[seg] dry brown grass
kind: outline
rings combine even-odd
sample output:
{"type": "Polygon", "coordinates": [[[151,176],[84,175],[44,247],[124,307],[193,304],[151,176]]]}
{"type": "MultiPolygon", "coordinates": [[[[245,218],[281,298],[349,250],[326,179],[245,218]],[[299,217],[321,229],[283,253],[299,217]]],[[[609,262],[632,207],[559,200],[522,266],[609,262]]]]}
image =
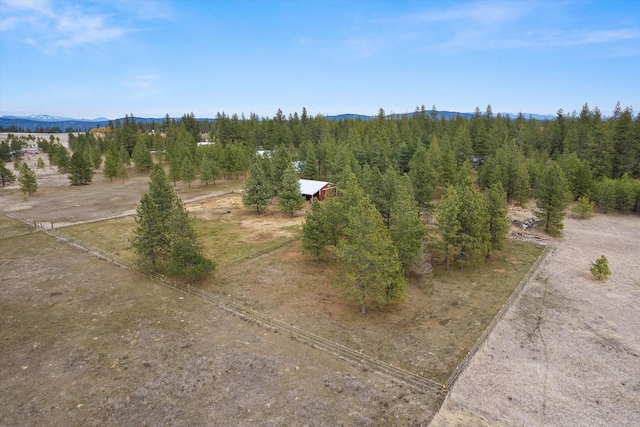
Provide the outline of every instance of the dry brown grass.
{"type": "MultiPolygon", "coordinates": [[[[291,218],[272,207],[262,216],[242,208],[240,194],[229,194],[187,205],[197,219],[196,224],[208,255],[220,264],[215,274],[200,284],[203,289],[228,295],[279,320],[289,323],[437,381],[444,382],[470,349],[540,253],[542,247],[509,240],[505,250],[494,254],[486,264],[446,272],[441,264],[434,267],[434,278],[421,290],[412,278],[405,302],[372,310],[365,316],[360,315],[357,307],[346,302],[330,284],[335,265],[331,259],[318,264],[302,255],[298,235],[302,215],[291,218]]],[[[136,258],[127,241],[135,224],[130,217],[73,226],[62,229],[63,233],[131,261],[136,258]]]]}

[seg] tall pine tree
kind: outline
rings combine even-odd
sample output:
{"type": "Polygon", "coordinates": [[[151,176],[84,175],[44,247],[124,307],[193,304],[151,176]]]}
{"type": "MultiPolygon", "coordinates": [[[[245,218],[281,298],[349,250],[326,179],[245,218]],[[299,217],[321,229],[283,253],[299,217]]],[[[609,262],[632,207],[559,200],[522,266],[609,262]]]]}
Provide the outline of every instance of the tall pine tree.
{"type": "Polygon", "coordinates": [[[550,161],[544,169],[535,193],[538,210],[535,214],[546,232],[552,235],[558,235],[563,228],[563,221],[567,204],[567,186],[565,177],[563,172],[559,165],[554,161],[550,161]]]}

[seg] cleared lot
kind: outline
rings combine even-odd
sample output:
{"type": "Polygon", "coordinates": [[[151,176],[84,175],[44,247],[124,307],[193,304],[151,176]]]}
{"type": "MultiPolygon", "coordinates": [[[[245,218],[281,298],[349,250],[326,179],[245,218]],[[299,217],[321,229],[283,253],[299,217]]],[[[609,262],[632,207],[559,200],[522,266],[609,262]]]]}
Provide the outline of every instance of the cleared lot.
{"type": "Polygon", "coordinates": [[[531,426],[636,426],[640,421],[640,298],[640,219],[636,216],[597,216],[589,221],[567,220],[565,230],[536,276],[525,288],[518,302],[498,325],[457,382],[444,407],[433,421],[432,426],[504,425],[531,426]],[[590,264],[603,253],[608,258],[612,274],[606,282],[594,281],[589,271],[590,264]]]}

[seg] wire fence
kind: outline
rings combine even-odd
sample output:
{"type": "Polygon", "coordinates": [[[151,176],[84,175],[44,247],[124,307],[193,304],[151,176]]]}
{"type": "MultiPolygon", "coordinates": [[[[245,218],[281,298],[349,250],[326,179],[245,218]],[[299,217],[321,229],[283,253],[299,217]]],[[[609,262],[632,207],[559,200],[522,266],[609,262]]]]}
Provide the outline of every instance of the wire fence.
{"type": "Polygon", "coordinates": [[[542,252],[519,283],[485,330],[478,338],[476,342],[459,365],[456,368],[445,383],[444,385],[445,389],[449,390],[460,374],[468,364],[479,348],[497,324],[511,307],[523,288],[528,282],[541,263],[551,250],[549,246],[546,246],[542,252]]]}
{"type": "MultiPolygon", "coordinates": [[[[441,383],[419,375],[348,347],[344,345],[278,320],[244,305],[232,298],[222,294],[212,293],[186,283],[177,282],[157,273],[143,275],[157,282],[186,294],[198,297],[217,306],[225,311],[248,321],[316,348],[333,354],[342,359],[369,370],[376,372],[396,381],[407,385],[420,392],[441,394],[445,392],[441,383]]],[[[115,257],[111,254],[93,246],[65,235],[56,230],[48,228],[41,230],[60,241],[79,248],[95,256],[109,261],[117,265],[139,272],[135,264],[115,257]]]]}
{"type": "MultiPolygon", "coordinates": [[[[530,279],[541,263],[551,250],[548,245],[539,256],[492,320],[462,361],[456,368],[444,384],[438,382],[393,365],[341,344],[278,320],[244,305],[225,295],[212,293],[186,283],[177,282],[157,273],[144,275],[155,281],[189,295],[193,295],[213,304],[226,311],[241,318],[309,345],[315,348],[329,352],[342,359],[376,372],[407,385],[418,391],[441,394],[447,394],[453,384],[499,321],[511,307],[525,285],[530,279]]],[[[109,261],[117,265],[139,272],[135,264],[115,257],[111,254],[93,246],[65,235],[54,229],[52,224],[46,223],[26,222],[31,226],[46,233],[63,242],[79,248],[98,257],[109,261]]],[[[24,219],[11,215],[15,219],[25,222],[24,219]]]]}

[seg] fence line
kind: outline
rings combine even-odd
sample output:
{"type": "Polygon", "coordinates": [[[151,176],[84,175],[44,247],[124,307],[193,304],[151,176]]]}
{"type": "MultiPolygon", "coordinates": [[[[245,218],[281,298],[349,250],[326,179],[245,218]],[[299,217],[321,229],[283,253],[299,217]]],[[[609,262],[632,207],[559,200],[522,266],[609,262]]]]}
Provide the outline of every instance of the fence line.
{"type": "MultiPolygon", "coordinates": [[[[311,346],[331,353],[342,359],[384,375],[408,385],[421,392],[442,393],[447,393],[455,381],[477,351],[484,341],[511,306],[540,264],[550,251],[551,247],[547,246],[524,276],[488,326],[477,340],[474,345],[443,385],[435,381],[390,364],[343,345],[268,316],[243,305],[230,298],[219,294],[215,294],[187,284],[177,282],[157,273],[145,275],[158,282],[187,294],[197,296],[240,318],[253,322],[261,326],[283,334],[288,334],[290,338],[298,340],[311,346]]],[[[109,253],[88,244],[63,235],[53,228],[53,223],[50,230],[46,226],[38,227],[39,223],[34,222],[35,227],[63,242],[73,245],[98,257],[108,260],[117,265],[139,272],[134,263],[115,258],[109,253]]],[[[27,222],[17,216],[11,215],[14,219],[27,222]]]]}
{"type": "MultiPolygon", "coordinates": [[[[186,283],[177,282],[157,273],[143,274],[155,281],[189,295],[193,295],[217,306],[224,311],[261,326],[316,348],[333,354],[342,359],[364,368],[370,369],[391,379],[405,384],[420,392],[424,392],[441,394],[445,392],[441,383],[419,375],[373,357],[344,345],[278,320],[244,305],[232,298],[219,294],[212,293],[186,283]]],[[[117,265],[139,272],[135,264],[121,259],[117,259],[111,254],[86,243],[61,234],[58,230],[45,229],[44,232],[63,242],[79,248],[100,258],[105,259],[117,265]]]]}
{"type": "Polygon", "coordinates": [[[511,307],[525,285],[530,279],[541,263],[551,250],[549,246],[546,246],[542,253],[539,256],[519,283],[488,326],[480,336],[462,361],[456,368],[445,383],[444,386],[448,391],[460,374],[468,364],[471,359],[497,324],[511,307]]]}

